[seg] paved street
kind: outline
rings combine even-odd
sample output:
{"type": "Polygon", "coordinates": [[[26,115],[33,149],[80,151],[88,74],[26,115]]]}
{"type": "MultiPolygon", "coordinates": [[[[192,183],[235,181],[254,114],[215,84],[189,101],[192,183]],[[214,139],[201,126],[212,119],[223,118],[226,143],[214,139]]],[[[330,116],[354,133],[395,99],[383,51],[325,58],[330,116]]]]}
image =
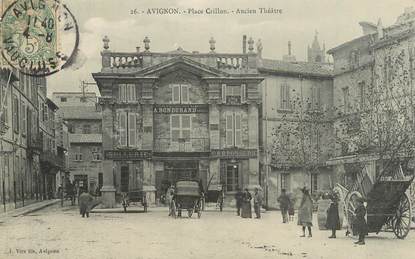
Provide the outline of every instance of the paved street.
{"type": "Polygon", "coordinates": [[[261,220],[240,218],[229,212],[208,211],[203,214],[201,219],[193,218],[172,219],[166,216],[166,210],[162,208],[150,209],[149,213],[92,213],[90,218],[80,218],[77,208],[54,206],[22,217],[10,218],[0,224],[1,237],[0,241],[1,251],[0,258],[141,258],[145,259],[158,258],[278,258],[396,258],[414,258],[415,231],[411,232],[406,240],[397,240],[390,232],[368,237],[366,246],[357,246],[353,244],[354,239],[344,237],[344,232],[339,233],[337,240],[328,240],[328,231],[318,231],[315,227],[313,238],[300,238],[300,228],[293,223],[287,225],[280,222],[279,212],[266,212],[261,220]]]}

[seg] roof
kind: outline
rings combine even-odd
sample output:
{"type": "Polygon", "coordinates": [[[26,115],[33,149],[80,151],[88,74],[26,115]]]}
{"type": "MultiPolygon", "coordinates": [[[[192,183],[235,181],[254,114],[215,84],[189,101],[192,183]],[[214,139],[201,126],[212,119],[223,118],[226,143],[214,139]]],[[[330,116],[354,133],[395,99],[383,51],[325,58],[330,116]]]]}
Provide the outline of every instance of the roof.
{"type": "Polygon", "coordinates": [[[69,142],[72,143],[102,143],[102,135],[100,134],[69,134],[69,142]]]}
{"type": "Polygon", "coordinates": [[[291,74],[308,76],[327,77],[333,77],[333,67],[331,64],[325,63],[301,62],[296,61],[292,62],[277,60],[265,59],[261,59],[258,64],[258,70],[262,70],[274,72],[279,73],[291,74]]]}
{"type": "Polygon", "coordinates": [[[335,54],[333,53],[348,46],[354,43],[364,40],[368,39],[376,35],[376,33],[371,33],[373,34],[367,34],[354,39],[341,44],[340,45],[333,48],[327,51],[328,54],[335,54]]]}
{"type": "Polygon", "coordinates": [[[59,113],[62,114],[64,119],[81,119],[79,120],[85,119],[89,119],[102,120],[102,115],[100,111],[97,111],[95,106],[63,106],[59,109],[59,113]]]}

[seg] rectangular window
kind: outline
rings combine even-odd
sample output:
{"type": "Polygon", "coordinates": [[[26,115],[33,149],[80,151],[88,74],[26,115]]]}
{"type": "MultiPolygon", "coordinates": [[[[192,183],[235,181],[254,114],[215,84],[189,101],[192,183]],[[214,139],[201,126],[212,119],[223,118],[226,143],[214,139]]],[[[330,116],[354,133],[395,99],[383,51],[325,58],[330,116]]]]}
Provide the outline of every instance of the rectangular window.
{"type": "Polygon", "coordinates": [[[364,81],[363,81],[359,83],[358,90],[359,105],[361,110],[363,110],[365,109],[366,101],[366,86],[364,81]]]}
{"type": "Polygon", "coordinates": [[[93,161],[101,161],[102,154],[101,149],[100,147],[93,147],[92,150],[93,161]]]}
{"type": "Polygon", "coordinates": [[[13,99],[13,127],[15,132],[19,132],[19,101],[17,96],[14,96],[13,99]]]}
{"type": "Polygon", "coordinates": [[[79,146],[77,147],[75,147],[75,155],[74,153],[75,157],[75,161],[81,161],[83,160],[83,156],[81,151],[81,147],[79,146]]]}
{"type": "Polygon", "coordinates": [[[27,111],[26,106],[22,101],[21,110],[21,120],[22,130],[22,134],[25,136],[27,133],[27,111]]]}
{"type": "Polygon", "coordinates": [[[190,141],[191,135],[191,115],[171,115],[170,121],[171,129],[171,137],[172,141],[176,142],[180,140],[181,139],[185,140],[186,142],[190,141]]]}
{"type": "Polygon", "coordinates": [[[66,97],[62,97],[60,98],[61,102],[67,102],[67,98],[66,97]]]}
{"type": "Polygon", "coordinates": [[[231,146],[235,146],[237,147],[242,146],[242,124],[241,126],[242,120],[242,115],[237,113],[231,113],[226,115],[226,146],[231,147],[231,146]]]}
{"type": "Polygon", "coordinates": [[[317,173],[313,173],[312,175],[311,173],[311,193],[313,193],[317,191],[318,191],[318,175],[317,173]]]}
{"type": "Polygon", "coordinates": [[[281,190],[283,189],[287,190],[287,193],[290,189],[290,182],[289,184],[290,178],[290,174],[288,173],[281,173],[280,176],[280,186],[281,190]]]}
{"type": "Polygon", "coordinates": [[[123,111],[117,113],[118,128],[119,136],[119,145],[122,146],[137,147],[138,143],[137,138],[138,135],[137,122],[140,116],[136,113],[131,113],[123,111]]]}
{"type": "Polygon", "coordinates": [[[237,85],[229,85],[223,84],[222,87],[222,94],[223,102],[226,103],[238,103],[245,102],[246,98],[246,86],[245,84],[237,85]]]}
{"type": "Polygon", "coordinates": [[[349,88],[347,87],[342,89],[343,93],[343,105],[344,113],[348,113],[349,111],[349,105],[350,107],[349,100],[349,88]]]}
{"type": "Polygon", "coordinates": [[[125,112],[120,112],[119,117],[119,131],[120,145],[123,146],[127,146],[127,113],[125,112]]]}
{"type": "Polygon", "coordinates": [[[280,108],[284,110],[290,110],[291,108],[290,91],[290,86],[287,84],[282,84],[280,90],[280,108]]]}
{"type": "Polygon", "coordinates": [[[190,86],[185,84],[173,84],[169,87],[171,87],[172,93],[172,103],[176,104],[183,103],[181,104],[186,104],[190,102],[189,97],[190,86]]]}
{"type": "Polygon", "coordinates": [[[137,145],[137,136],[136,131],[137,121],[136,114],[134,113],[128,113],[128,142],[130,147],[136,147],[137,145]]]}
{"type": "Polygon", "coordinates": [[[239,165],[237,164],[227,164],[226,169],[226,191],[229,192],[233,192],[237,190],[239,178],[239,165]]]}
{"type": "Polygon", "coordinates": [[[137,100],[136,89],[136,85],[134,84],[119,84],[119,101],[122,102],[136,102],[137,100]]]}
{"type": "Polygon", "coordinates": [[[313,86],[312,88],[311,105],[311,109],[315,110],[319,110],[320,108],[321,102],[320,91],[320,87],[316,86],[313,86]]]}

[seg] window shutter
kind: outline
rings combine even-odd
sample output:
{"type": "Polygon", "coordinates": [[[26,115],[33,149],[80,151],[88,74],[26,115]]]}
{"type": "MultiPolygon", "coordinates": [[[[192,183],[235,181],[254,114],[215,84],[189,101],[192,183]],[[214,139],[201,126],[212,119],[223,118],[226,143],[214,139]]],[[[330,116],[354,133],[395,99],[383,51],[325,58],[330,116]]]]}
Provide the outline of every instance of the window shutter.
{"type": "Polygon", "coordinates": [[[121,112],[120,115],[120,145],[123,146],[127,146],[127,113],[125,112],[121,112]]]}
{"type": "Polygon", "coordinates": [[[172,103],[180,103],[180,86],[178,85],[172,85],[172,103]]]}
{"type": "Polygon", "coordinates": [[[226,118],[226,145],[228,146],[232,146],[234,144],[233,141],[234,140],[233,133],[233,116],[231,115],[227,115],[226,118]]]}
{"type": "Polygon", "coordinates": [[[135,89],[135,95],[136,93],[135,100],[138,101],[139,101],[140,97],[140,93],[139,95],[140,91],[139,84],[135,84],[137,85],[134,85],[135,89]]]}
{"type": "Polygon", "coordinates": [[[180,137],[180,115],[171,115],[170,117],[170,121],[171,137],[172,141],[178,141],[178,140],[180,137]]]}
{"type": "Polygon", "coordinates": [[[26,134],[27,128],[27,123],[26,119],[27,121],[26,114],[27,110],[26,109],[26,105],[22,104],[21,114],[22,120],[22,134],[26,134]]]}
{"type": "Polygon", "coordinates": [[[189,103],[189,86],[187,85],[182,85],[181,88],[181,103],[189,103]]]}
{"type": "Polygon", "coordinates": [[[129,146],[132,147],[136,147],[136,124],[137,126],[136,119],[136,114],[134,113],[129,113],[128,116],[128,125],[129,123],[128,132],[128,138],[129,146]]]}
{"type": "Polygon", "coordinates": [[[242,84],[241,87],[241,101],[243,104],[246,100],[246,84],[242,84]]]}
{"type": "Polygon", "coordinates": [[[235,146],[241,146],[242,144],[241,127],[241,115],[239,114],[235,114],[235,146]]]}
{"type": "Polygon", "coordinates": [[[222,84],[222,103],[226,103],[226,84],[222,84]]]}

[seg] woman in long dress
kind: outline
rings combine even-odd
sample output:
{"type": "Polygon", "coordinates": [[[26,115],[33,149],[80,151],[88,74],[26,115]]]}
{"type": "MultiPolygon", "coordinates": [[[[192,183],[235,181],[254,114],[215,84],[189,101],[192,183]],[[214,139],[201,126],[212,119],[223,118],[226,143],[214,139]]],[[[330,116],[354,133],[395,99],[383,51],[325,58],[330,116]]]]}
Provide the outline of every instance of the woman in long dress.
{"type": "Polygon", "coordinates": [[[252,218],[251,201],[252,197],[250,193],[246,187],[242,196],[242,210],[241,217],[244,218],[252,218]]]}
{"type": "Polygon", "coordinates": [[[302,226],[302,233],[301,237],[305,237],[305,232],[306,226],[309,234],[308,237],[312,237],[312,233],[311,229],[312,225],[313,203],[312,199],[307,188],[305,187],[301,190],[303,194],[301,203],[298,212],[298,225],[302,226]]]}

